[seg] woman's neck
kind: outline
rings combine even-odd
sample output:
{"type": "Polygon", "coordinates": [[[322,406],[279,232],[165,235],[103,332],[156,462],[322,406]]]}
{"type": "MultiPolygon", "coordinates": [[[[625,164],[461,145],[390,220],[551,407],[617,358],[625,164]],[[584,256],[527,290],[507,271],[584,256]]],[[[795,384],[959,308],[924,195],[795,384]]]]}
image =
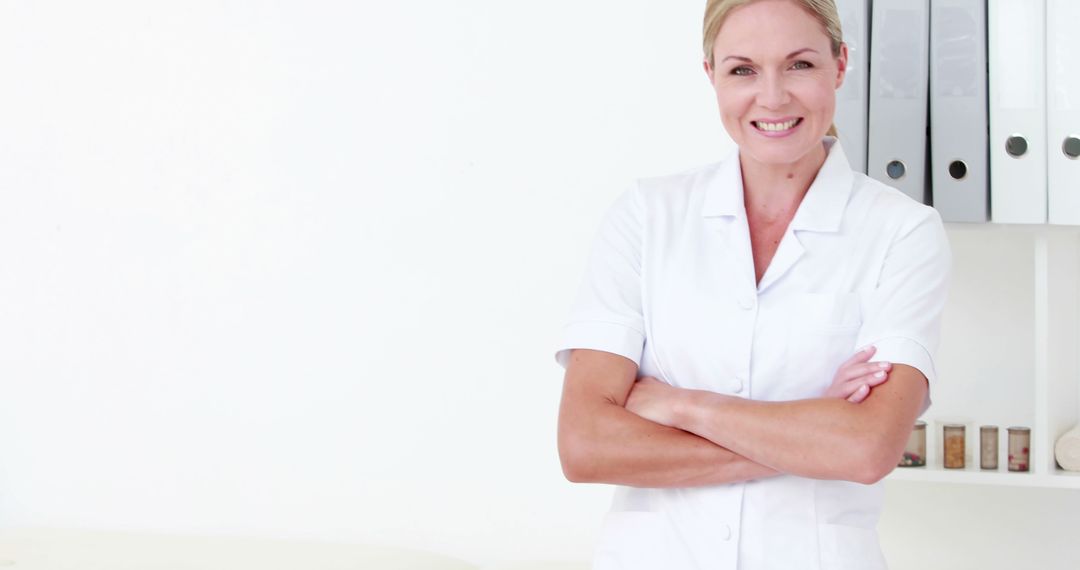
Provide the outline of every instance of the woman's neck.
{"type": "Polygon", "coordinates": [[[748,216],[767,223],[780,222],[787,223],[793,216],[806,192],[812,184],[828,154],[823,142],[792,164],[763,164],[739,153],[744,195],[744,203],[748,216]]]}

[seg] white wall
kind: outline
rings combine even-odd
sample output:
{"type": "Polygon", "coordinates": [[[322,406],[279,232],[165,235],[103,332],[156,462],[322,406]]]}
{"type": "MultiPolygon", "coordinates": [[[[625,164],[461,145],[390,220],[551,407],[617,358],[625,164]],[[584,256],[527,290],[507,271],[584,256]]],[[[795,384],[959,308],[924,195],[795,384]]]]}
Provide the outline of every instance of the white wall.
{"type": "MultiPolygon", "coordinates": [[[[437,551],[484,565],[539,558],[587,560],[611,487],[569,484],[562,478],[554,438],[562,372],[553,359],[554,343],[577,286],[600,215],[629,180],[714,161],[730,148],[700,63],[700,3],[626,1],[516,3],[493,0],[404,2],[188,0],[184,2],[12,0],[0,3],[0,378],[0,523],[311,538],[396,544],[437,551]]],[[[1041,511],[1047,533],[1077,523],[1077,493],[907,484],[891,484],[883,537],[890,559],[932,569],[969,554],[957,541],[925,540],[929,522],[957,521],[956,531],[986,536],[990,565],[1051,544],[1062,557],[1067,545],[1034,533],[1004,542],[1041,511]]]]}

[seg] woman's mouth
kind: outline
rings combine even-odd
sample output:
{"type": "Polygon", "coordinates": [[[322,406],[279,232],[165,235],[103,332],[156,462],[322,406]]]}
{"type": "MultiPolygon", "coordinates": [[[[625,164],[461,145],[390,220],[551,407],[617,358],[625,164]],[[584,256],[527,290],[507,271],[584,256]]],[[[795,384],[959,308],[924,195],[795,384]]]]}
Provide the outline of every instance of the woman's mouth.
{"type": "Polygon", "coordinates": [[[782,135],[791,132],[804,120],[800,117],[780,122],[751,121],[751,124],[761,133],[769,135],[782,135]]]}

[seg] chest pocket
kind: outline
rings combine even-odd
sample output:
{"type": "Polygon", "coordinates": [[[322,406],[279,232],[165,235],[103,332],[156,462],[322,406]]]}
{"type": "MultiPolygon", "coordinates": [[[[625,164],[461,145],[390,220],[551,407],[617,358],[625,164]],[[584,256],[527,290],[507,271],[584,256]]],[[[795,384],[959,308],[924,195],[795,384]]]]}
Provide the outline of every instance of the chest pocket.
{"type": "Polygon", "coordinates": [[[785,366],[788,391],[777,395],[776,399],[791,399],[820,397],[828,387],[841,363],[855,353],[854,344],[862,323],[859,293],[802,293],[795,296],[788,308],[787,351],[785,366]]]}

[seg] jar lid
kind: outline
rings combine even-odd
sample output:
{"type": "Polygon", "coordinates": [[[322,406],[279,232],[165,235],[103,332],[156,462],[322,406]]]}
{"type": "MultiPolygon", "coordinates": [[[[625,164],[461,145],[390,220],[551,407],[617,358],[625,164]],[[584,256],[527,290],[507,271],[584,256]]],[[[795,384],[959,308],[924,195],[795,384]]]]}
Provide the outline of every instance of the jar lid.
{"type": "Polygon", "coordinates": [[[921,420],[917,420],[914,425],[914,429],[925,429],[926,425],[926,422],[921,420]]]}
{"type": "Polygon", "coordinates": [[[947,423],[942,425],[944,426],[942,427],[949,428],[959,428],[963,429],[965,426],[965,424],[953,423],[947,423]]]}
{"type": "Polygon", "coordinates": [[[980,429],[984,431],[996,431],[998,430],[998,426],[994,425],[982,425],[984,426],[980,426],[980,429]]]}
{"type": "Polygon", "coordinates": [[[1029,432],[1030,428],[1029,427],[1017,426],[1011,426],[1007,429],[1010,431],[1025,432],[1029,432]]]}

